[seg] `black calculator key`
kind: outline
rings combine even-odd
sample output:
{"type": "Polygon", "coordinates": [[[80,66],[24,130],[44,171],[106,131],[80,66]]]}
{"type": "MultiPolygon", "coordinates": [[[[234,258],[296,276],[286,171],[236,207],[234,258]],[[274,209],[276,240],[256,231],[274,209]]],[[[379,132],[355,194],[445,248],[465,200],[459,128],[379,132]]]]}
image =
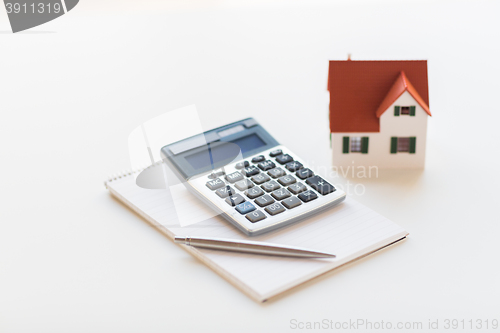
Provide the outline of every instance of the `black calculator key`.
{"type": "Polygon", "coordinates": [[[283,200],[282,203],[287,209],[291,209],[301,205],[302,203],[297,197],[293,196],[293,197],[283,200]]]}
{"type": "Polygon", "coordinates": [[[279,168],[270,169],[272,170],[268,171],[268,175],[274,178],[277,178],[286,175],[286,172],[282,169],[278,167],[279,168]]]}
{"type": "Polygon", "coordinates": [[[218,189],[225,186],[225,184],[222,180],[222,179],[219,178],[211,181],[209,181],[206,184],[206,185],[209,189],[214,190],[218,189]]]}
{"type": "Polygon", "coordinates": [[[335,191],[335,187],[320,177],[318,176],[313,176],[315,177],[308,178],[306,181],[307,185],[308,184],[314,189],[323,195],[325,195],[335,191]]]}
{"type": "Polygon", "coordinates": [[[226,174],[225,173],[224,171],[220,171],[218,172],[214,172],[208,175],[208,178],[211,179],[215,179],[226,174]]]}
{"type": "Polygon", "coordinates": [[[273,216],[282,212],[286,210],[285,209],[281,204],[276,202],[270,205],[265,208],[266,212],[273,216]]]}
{"type": "Polygon", "coordinates": [[[256,210],[246,215],[246,217],[250,222],[254,223],[262,220],[266,218],[266,215],[262,212],[258,210],[256,210]]]}
{"type": "Polygon", "coordinates": [[[314,175],[313,171],[308,168],[304,168],[299,170],[296,172],[297,177],[301,178],[299,179],[305,179],[314,176],[314,175]]]}
{"type": "Polygon", "coordinates": [[[215,191],[217,195],[221,198],[225,198],[236,193],[235,189],[228,185],[226,187],[220,188],[215,191]]]}
{"type": "Polygon", "coordinates": [[[277,200],[280,201],[287,198],[291,196],[290,192],[286,189],[285,188],[281,188],[281,189],[276,190],[272,192],[272,196],[277,200]]]}
{"type": "Polygon", "coordinates": [[[235,186],[238,190],[243,191],[250,188],[254,186],[253,182],[252,182],[248,179],[244,179],[235,183],[235,186]]]}
{"type": "Polygon", "coordinates": [[[257,156],[253,158],[252,158],[251,162],[252,160],[252,163],[258,163],[264,161],[265,161],[265,157],[262,155],[258,155],[260,156],[257,156]]]}
{"type": "Polygon", "coordinates": [[[282,154],[283,153],[281,149],[279,149],[271,151],[269,155],[271,156],[269,157],[275,157],[282,154]]]}
{"type": "Polygon", "coordinates": [[[294,194],[298,194],[308,189],[307,188],[304,184],[303,184],[299,182],[288,187],[288,190],[294,194]]]}
{"type": "Polygon", "coordinates": [[[257,174],[261,172],[260,171],[256,166],[253,165],[245,168],[241,171],[245,176],[249,177],[257,174]]]}
{"type": "Polygon", "coordinates": [[[296,179],[291,175],[287,175],[280,177],[278,180],[279,183],[284,186],[288,186],[292,184],[296,183],[296,179]]]}
{"type": "Polygon", "coordinates": [[[258,164],[258,166],[261,170],[266,171],[272,169],[276,167],[275,163],[269,160],[262,162],[258,164]]]}
{"type": "Polygon", "coordinates": [[[289,171],[294,172],[304,167],[303,166],[300,162],[297,161],[294,161],[287,163],[285,166],[289,171]]]}
{"type": "Polygon", "coordinates": [[[275,201],[271,196],[266,194],[266,195],[260,197],[255,200],[255,203],[261,207],[264,207],[275,202],[275,201]]]}
{"type": "Polygon", "coordinates": [[[267,192],[271,192],[275,190],[280,188],[280,186],[276,181],[272,180],[268,182],[261,185],[261,188],[267,192]]]}
{"type": "Polygon", "coordinates": [[[288,163],[294,160],[289,154],[281,154],[283,155],[279,155],[276,159],[277,162],[283,165],[284,164],[288,163]]]}
{"type": "Polygon", "coordinates": [[[237,169],[240,169],[248,167],[250,165],[248,161],[242,161],[244,162],[240,162],[235,165],[236,170],[237,169]]]}
{"type": "Polygon", "coordinates": [[[255,184],[259,185],[270,180],[269,176],[263,173],[261,174],[259,174],[251,178],[251,179],[255,184]]]}
{"type": "Polygon", "coordinates": [[[245,200],[244,197],[239,194],[234,194],[234,195],[227,197],[225,201],[230,205],[233,206],[233,207],[242,203],[246,201],[245,200]]]}
{"type": "Polygon", "coordinates": [[[248,202],[244,202],[236,206],[235,209],[241,214],[246,214],[250,212],[255,210],[256,208],[252,203],[248,202]]]}
{"type": "Polygon", "coordinates": [[[302,200],[302,201],[307,202],[311,201],[317,198],[318,198],[318,196],[315,192],[311,190],[306,190],[308,191],[303,192],[297,196],[302,200]]]}
{"type": "Polygon", "coordinates": [[[245,194],[248,198],[253,199],[258,197],[264,194],[264,192],[261,188],[257,187],[255,187],[248,189],[245,193],[245,194]]]}
{"type": "Polygon", "coordinates": [[[243,175],[240,172],[236,171],[236,172],[229,174],[225,176],[226,180],[230,182],[230,183],[234,183],[243,179],[244,179],[243,175]]]}

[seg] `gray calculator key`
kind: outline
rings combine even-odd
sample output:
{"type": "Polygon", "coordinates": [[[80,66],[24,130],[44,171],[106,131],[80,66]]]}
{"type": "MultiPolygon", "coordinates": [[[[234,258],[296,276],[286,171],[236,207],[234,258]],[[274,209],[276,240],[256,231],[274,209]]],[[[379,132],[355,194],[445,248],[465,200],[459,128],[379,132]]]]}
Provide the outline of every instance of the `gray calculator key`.
{"type": "Polygon", "coordinates": [[[301,205],[303,203],[297,197],[293,196],[294,197],[288,198],[282,201],[282,203],[286,208],[291,209],[301,205]]]}
{"type": "Polygon", "coordinates": [[[228,174],[225,176],[226,180],[230,182],[230,183],[234,183],[245,178],[243,176],[240,172],[237,171],[230,174],[228,174]]]}
{"type": "Polygon", "coordinates": [[[266,194],[266,195],[260,197],[255,200],[255,203],[261,207],[264,207],[275,202],[275,200],[270,196],[266,194]]]}
{"type": "Polygon", "coordinates": [[[224,187],[218,189],[214,192],[221,198],[225,198],[236,193],[235,189],[228,185],[224,187]]]}
{"type": "Polygon", "coordinates": [[[264,192],[261,188],[257,187],[255,187],[248,189],[245,193],[245,194],[248,198],[253,199],[258,197],[264,194],[264,192]]]}
{"type": "Polygon", "coordinates": [[[317,198],[318,198],[318,196],[315,192],[311,190],[306,190],[308,191],[303,192],[297,196],[302,200],[302,201],[307,202],[311,201],[317,198]]]}
{"type": "Polygon", "coordinates": [[[265,208],[266,212],[273,216],[282,212],[286,210],[285,209],[281,204],[276,202],[270,205],[265,208]]]}
{"type": "Polygon", "coordinates": [[[208,175],[208,178],[211,179],[215,179],[226,174],[225,173],[224,171],[220,171],[218,172],[214,172],[208,175]]]}
{"type": "Polygon", "coordinates": [[[288,187],[288,190],[294,194],[298,194],[308,189],[307,188],[304,184],[303,184],[299,182],[288,187]]]}
{"type": "Polygon", "coordinates": [[[313,176],[315,177],[307,178],[306,183],[312,187],[314,189],[323,195],[326,195],[336,190],[334,186],[329,183],[322,178],[318,176],[313,176]]]}
{"type": "Polygon", "coordinates": [[[268,175],[274,178],[277,178],[285,175],[287,173],[284,170],[278,167],[279,168],[275,168],[269,171],[268,170],[268,175]]]}
{"type": "Polygon", "coordinates": [[[257,174],[261,172],[260,171],[256,166],[253,165],[245,168],[241,171],[245,176],[249,177],[257,174]]]}
{"type": "Polygon", "coordinates": [[[265,157],[262,155],[258,155],[260,156],[257,156],[253,158],[252,158],[251,162],[252,160],[252,163],[257,163],[261,162],[265,160],[265,157]]]}
{"type": "Polygon", "coordinates": [[[263,173],[261,173],[251,178],[251,179],[255,184],[259,185],[270,180],[269,176],[263,173]]]}
{"type": "Polygon", "coordinates": [[[222,180],[222,179],[219,178],[211,181],[209,181],[206,184],[206,185],[209,189],[214,190],[218,189],[224,186],[225,186],[225,184],[222,180]]]}
{"type": "Polygon", "coordinates": [[[236,206],[235,208],[240,214],[244,214],[243,215],[255,210],[257,208],[250,202],[245,202],[236,206]]]}
{"type": "Polygon", "coordinates": [[[291,196],[290,192],[286,189],[285,188],[281,188],[281,189],[276,190],[272,192],[272,196],[277,200],[280,201],[287,198],[291,196]]]}
{"type": "Polygon", "coordinates": [[[266,216],[262,211],[256,210],[246,215],[246,217],[250,222],[254,223],[262,220],[266,218],[266,216]]]}
{"type": "Polygon", "coordinates": [[[266,171],[272,169],[276,167],[275,163],[269,160],[262,162],[258,164],[258,166],[261,170],[266,171]]]}
{"type": "Polygon", "coordinates": [[[286,186],[288,186],[292,184],[296,183],[296,179],[291,175],[287,175],[279,178],[278,181],[281,185],[286,186]]]}
{"type": "Polygon", "coordinates": [[[275,157],[282,154],[283,153],[281,149],[279,149],[271,151],[269,155],[272,157],[275,157]]]}
{"type": "Polygon", "coordinates": [[[247,161],[242,161],[244,162],[240,162],[235,165],[235,167],[236,169],[240,169],[245,168],[249,166],[249,162],[247,161]]]}
{"type": "Polygon", "coordinates": [[[278,156],[277,155],[276,161],[282,165],[290,162],[294,160],[289,154],[283,154],[278,156]]]}
{"type": "Polygon", "coordinates": [[[272,180],[268,182],[261,185],[261,188],[267,192],[271,192],[275,190],[280,188],[280,186],[276,181],[272,180]]]}
{"type": "Polygon", "coordinates": [[[302,168],[303,168],[303,164],[297,161],[293,161],[288,163],[285,166],[289,171],[294,172],[302,168]]]}
{"type": "Polygon", "coordinates": [[[245,202],[245,201],[244,197],[239,194],[234,194],[234,195],[227,197],[225,201],[231,206],[233,206],[233,207],[242,203],[245,202]]]}
{"type": "Polygon", "coordinates": [[[243,191],[247,189],[252,188],[254,185],[251,181],[247,179],[244,179],[235,183],[235,186],[238,190],[243,191]]]}
{"type": "Polygon", "coordinates": [[[299,177],[301,179],[305,179],[314,176],[314,173],[308,168],[303,168],[305,169],[301,169],[296,172],[297,177],[299,177]]]}

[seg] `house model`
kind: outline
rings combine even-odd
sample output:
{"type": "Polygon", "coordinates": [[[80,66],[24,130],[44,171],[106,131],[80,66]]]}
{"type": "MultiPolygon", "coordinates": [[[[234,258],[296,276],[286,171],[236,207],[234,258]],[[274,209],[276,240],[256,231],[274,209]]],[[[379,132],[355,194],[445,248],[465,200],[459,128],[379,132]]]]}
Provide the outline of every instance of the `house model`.
{"type": "Polygon", "coordinates": [[[330,119],[331,141],[333,153],[333,165],[338,167],[359,166],[375,166],[381,168],[423,168],[425,163],[427,120],[430,115],[428,88],[427,61],[354,61],[349,59],[345,61],[329,61],[328,89],[330,96],[330,119]]]}

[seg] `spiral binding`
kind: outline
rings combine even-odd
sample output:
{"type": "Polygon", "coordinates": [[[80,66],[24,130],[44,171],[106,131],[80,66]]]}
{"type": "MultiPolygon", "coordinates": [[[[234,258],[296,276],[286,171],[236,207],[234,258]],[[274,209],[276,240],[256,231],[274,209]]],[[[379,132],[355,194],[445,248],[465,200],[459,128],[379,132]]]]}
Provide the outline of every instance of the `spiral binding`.
{"type": "Polygon", "coordinates": [[[162,164],[163,163],[162,159],[161,161],[155,162],[154,164],[141,167],[133,169],[127,169],[120,172],[116,174],[113,174],[107,177],[107,180],[104,181],[104,185],[107,189],[107,184],[113,181],[130,176],[134,174],[139,173],[151,167],[154,167],[162,164]]]}

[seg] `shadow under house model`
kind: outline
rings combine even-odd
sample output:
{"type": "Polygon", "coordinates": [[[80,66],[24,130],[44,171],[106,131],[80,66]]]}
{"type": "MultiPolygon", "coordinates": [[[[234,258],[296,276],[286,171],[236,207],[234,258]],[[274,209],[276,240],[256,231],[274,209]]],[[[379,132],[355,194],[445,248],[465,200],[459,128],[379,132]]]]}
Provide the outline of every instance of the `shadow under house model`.
{"type": "Polygon", "coordinates": [[[427,119],[431,115],[429,104],[427,61],[354,61],[349,59],[345,61],[329,61],[328,88],[330,96],[330,125],[333,156],[333,165],[338,167],[359,166],[376,166],[380,168],[424,168],[426,147],[427,119]]]}

